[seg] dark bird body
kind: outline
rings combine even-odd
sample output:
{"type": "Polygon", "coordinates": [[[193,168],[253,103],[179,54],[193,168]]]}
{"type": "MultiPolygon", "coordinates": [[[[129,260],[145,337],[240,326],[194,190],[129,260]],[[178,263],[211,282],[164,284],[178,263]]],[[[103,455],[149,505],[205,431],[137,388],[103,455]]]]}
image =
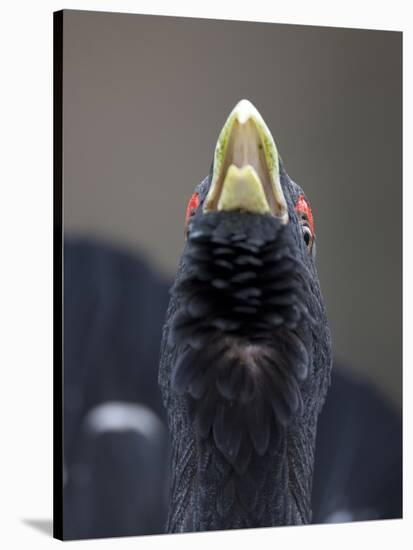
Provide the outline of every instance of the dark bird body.
{"type": "MultiPolygon", "coordinates": [[[[125,253],[103,243],[77,240],[65,242],[65,438],[66,482],[64,488],[64,535],[66,539],[160,533],[165,529],[167,508],[166,496],[169,466],[166,433],[162,451],[156,450],[156,442],[142,436],[134,430],[95,433],[85,429],[89,415],[111,400],[148,406],[164,421],[163,410],[156,382],[161,328],[168,304],[169,281],[164,280],[138,256],[125,253]],[[92,336],[85,347],[82,337],[87,326],[92,336]]],[[[332,373],[332,383],[318,423],[312,497],[312,523],[395,518],[401,517],[401,450],[402,434],[400,418],[369,383],[355,380],[348,367],[335,363],[332,373]]]]}
{"type": "Polygon", "coordinates": [[[172,482],[167,530],[174,532],[300,524],[311,522],[311,490],[317,420],[326,396],[330,378],[331,358],[330,334],[314,262],[312,215],[297,209],[298,204],[307,203],[302,189],[289,178],[278,156],[269,131],[251,104],[240,101],[224,127],[216,148],[213,171],[196,189],[197,204],[189,219],[187,240],[173,288],[163,335],[159,380],[167,413],[172,446],[172,482]]]}

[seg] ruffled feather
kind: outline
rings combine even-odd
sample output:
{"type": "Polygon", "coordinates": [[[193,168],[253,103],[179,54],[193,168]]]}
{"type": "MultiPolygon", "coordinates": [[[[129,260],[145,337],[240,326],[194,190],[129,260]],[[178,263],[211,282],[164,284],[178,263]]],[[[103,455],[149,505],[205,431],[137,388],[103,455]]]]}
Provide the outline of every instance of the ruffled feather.
{"type": "MultiPolygon", "coordinates": [[[[305,266],[293,257],[294,244],[290,231],[273,217],[242,214],[242,231],[238,215],[230,213],[213,213],[202,216],[195,231],[189,230],[187,247],[184,253],[185,270],[172,289],[179,306],[172,322],[169,341],[183,350],[173,368],[172,388],[179,393],[187,393],[195,431],[202,440],[212,437],[217,448],[240,476],[245,472],[253,454],[263,456],[268,450],[274,434],[303,411],[300,384],[308,376],[309,354],[305,339],[305,330],[310,316],[305,301],[307,288],[305,266]]],[[[232,489],[229,485],[223,489],[227,506],[232,489]]]]}

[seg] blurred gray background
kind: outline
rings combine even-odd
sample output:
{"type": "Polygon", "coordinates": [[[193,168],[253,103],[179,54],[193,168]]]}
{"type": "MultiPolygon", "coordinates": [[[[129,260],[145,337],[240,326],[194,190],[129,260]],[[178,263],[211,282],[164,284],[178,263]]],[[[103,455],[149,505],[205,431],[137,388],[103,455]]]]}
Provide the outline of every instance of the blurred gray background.
{"type": "Polygon", "coordinates": [[[312,203],[317,237],[318,269],[331,323],[335,355],[350,368],[363,373],[400,407],[401,399],[402,366],[401,237],[401,110],[402,34],[397,32],[343,29],[93,12],[65,11],[64,22],[63,150],[64,154],[64,230],[66,235],[86,235],[110,242],[132,251],[143,252],[153,264],[172,277],[183,246],[185,208],[195,185],[208,173],[218,132],[235,103],[245,96],[257,106],[272,131],[290,176],[303,186],[312,203]]]}

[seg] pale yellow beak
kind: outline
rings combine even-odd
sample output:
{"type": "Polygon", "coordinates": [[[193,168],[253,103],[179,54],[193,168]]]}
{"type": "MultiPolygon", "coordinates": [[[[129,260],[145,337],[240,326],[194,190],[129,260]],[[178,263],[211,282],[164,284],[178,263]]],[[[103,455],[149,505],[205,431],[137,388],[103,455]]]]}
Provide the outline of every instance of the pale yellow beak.
{"type": "Polygon", "coordinates": [[[237,104],[230,114],[221,131],[216,145],[214,157],[214,166],[211,184],[204,206],[204,212],[237,210],[260,214],[271,214],[281,219],[283,223],[288,223],[288,210],[279,179],[279,161],[277,149],[273,138],[268,128],[260,114],[250,101],[244,99],[237,104]]]}

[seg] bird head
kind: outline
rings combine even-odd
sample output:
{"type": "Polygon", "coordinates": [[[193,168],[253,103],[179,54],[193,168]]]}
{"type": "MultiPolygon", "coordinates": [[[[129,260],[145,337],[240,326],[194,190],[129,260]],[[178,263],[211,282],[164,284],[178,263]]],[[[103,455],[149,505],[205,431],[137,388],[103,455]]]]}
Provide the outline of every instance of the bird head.
{"type": "Polygon", "coordinates": [[[315,266],[315,228],[311,206],[304,192],[286,173],[270,130],[257,110],[248,100],[242,100],[232,110],[219,135],[209,176],[197,186],[188,203],[185,226],[186,241],[174,285],[171,290],[172,298],[167,317],[161,363],[160,380],[166,406],[185,411],[191,422],[191,436],[201,441],[210,441],[240,475],[245,471],[253,455],[264,456],[282,433],[319,415],[326,391],[331,361],[330,334],[315,266]]]}

